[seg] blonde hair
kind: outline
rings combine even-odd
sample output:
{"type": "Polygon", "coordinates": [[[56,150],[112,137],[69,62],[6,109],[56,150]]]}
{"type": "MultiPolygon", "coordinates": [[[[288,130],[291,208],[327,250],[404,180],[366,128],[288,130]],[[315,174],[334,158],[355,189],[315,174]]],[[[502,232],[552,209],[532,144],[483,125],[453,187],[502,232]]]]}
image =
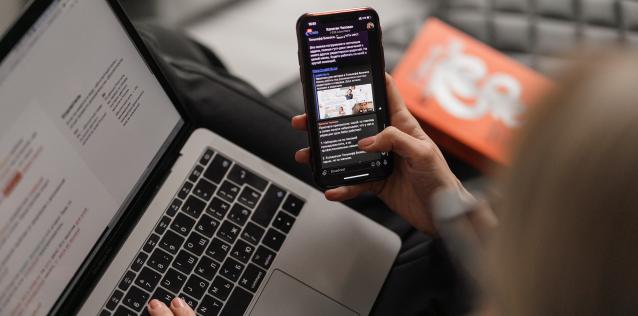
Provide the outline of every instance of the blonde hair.
{"type": "Polygon", "coordinates": [[[504,315],[536,316],[541,315],[638,315],[638,54],[625,53],[617,55],[589,59],[580,64],[577,71],[562,79],[563,86],[548,96],[531,116],[513,156],[513,165],[501,182],[502,199],[496,206],[500,222],[491,254],[494,307],[504,315]]]}

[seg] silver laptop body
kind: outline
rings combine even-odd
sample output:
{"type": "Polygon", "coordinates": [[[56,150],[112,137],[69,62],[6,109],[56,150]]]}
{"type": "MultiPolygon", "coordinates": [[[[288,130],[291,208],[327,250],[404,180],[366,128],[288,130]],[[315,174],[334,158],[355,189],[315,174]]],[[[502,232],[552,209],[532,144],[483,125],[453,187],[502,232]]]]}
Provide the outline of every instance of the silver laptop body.
{"type": "Polygon", "coordinates": [[[141,315],[152,297],[167,302],[174,296],[183,297],[200,315],[368,315],[398,252],[401,240],[392,232],[339,203],[328,202],[320,192],[208,130],[190,129],[173,167],[161,174],[163,181],[149,184],[148,179],[159,178],[157,167],[166,161],[165,154],[190,122],[181,115],[162,75],[114,0],[37,0],[3,41],[1,48],[11,47],[0,59],[0,209],[4,219],[0,221],[0,315],[39,314],[60,312],[68,302],[82,302],[79,315],[141,315]],[[118,226],[126,224],[133,227],[120,248],[110,258],[97,258],[118,226]],[[100,259],[111,262],[89,287],[80,281],[100,259]],[[133,208],[143,188],[157,186],[157,192],[138,209],[133,208]],[[141,214],[136,224],[122,222],[132,213],[141,214]],[[69,293],[85,293],[80,301],[69,293]]]}

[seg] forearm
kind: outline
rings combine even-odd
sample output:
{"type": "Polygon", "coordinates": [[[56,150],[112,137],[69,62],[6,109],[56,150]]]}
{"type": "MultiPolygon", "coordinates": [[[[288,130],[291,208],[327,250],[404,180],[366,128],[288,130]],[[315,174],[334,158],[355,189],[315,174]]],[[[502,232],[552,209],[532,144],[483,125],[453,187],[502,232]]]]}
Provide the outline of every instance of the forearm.
{"type": "Polygon", "coordinates": [[[432,198],[433,219],[437,230],[444,243],[458,264],[473,277],[478,278],[482,267],[485,246],[491,233],[497,225],[497,219],[488,203],[480,197],[474,197],[464,189],[445,189],[436,193],[432,198]]]}

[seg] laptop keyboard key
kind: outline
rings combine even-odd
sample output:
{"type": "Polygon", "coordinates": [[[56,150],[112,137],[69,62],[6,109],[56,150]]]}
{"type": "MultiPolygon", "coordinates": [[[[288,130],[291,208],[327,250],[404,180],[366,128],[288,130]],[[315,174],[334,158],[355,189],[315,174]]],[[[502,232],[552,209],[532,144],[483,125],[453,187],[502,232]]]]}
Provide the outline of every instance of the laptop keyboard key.
{"type": "Polygon", "coordinates": [[[179,250],[181,246],[184,241],[184,237],[181,236],[177,234],[171,230],[170,230],[165,233],[159,244],[159,247],[165,250],[174,255],[179,250]]]}
{"type": "Polygon", "coordinates": [[[251,213],[251,211],[245,207],[239,204],[235,204],[231,209],[231,210],[228,215],[228,219],[240,226],[243,226],[246,222],[251,213]]]}
{"type": "Polygon", "coordinates": [[[136,274],[130,270],[126,272],[124,276],[120,282],[118,286],[119,289],[123,291],[126,291],[134,281],[136,274]]]}
{"type": "Polygon", "coordinates": [[[174,219],[171,225],[171,229],[175,231],[184,236],[187,236],[190,231],[194,225],[195,224],[195,220],[194,220],[183,213],[180,212],[174,219]]]}
{"type": "Polygon", "coordinates": [[[151,293],[160,280],[162,276],[160,274],[146,267],[142,269],[134,283],[141,288],[151,293]]]}
{"type": "Polygon", "coordinates": [[[119,304],[122,299],[124,295],[124,293],[123,292],[119,290],[115,290],[109,299],[106,304],[106,308],[110,310],[114,310],[118,304],[119,304]]]}
{"type": "Polygon", "coordinates": [[[113,315],[116,316],[137,316],[137,313],[134,312],[130,310],[123,306],[119,306],[118,308],[113,315]]]}
{"type": "Polygon", "coordinates": [[[110,312],[107,310],[103,309],[102,312],[101,310],[98,316],[110,316],[112,315],[111,312],[110,312]]]}
{"type": "Polygon", "coordinates": [[[197,182],[197,181],[201,176],[204,170],[204,167],[197,165],[191,172],[188,179],[192,182],[197,182]]]}
{"type": "Polygon", "coordinates": [[[282,207],[282,208],[295,216],[298,216],[300,212],[304,205],[303,201],[297,197],[291,194],[287,197],[287,198],[282,207]]]}
{"type": "Polygon", "coordinates": [[[221,309],[222,307],[222,302],[219,301],[208,295],[207,294],[199,305],[196,311],[198,315],[217,315],[221,309]]]}
{"type": "Polygon", "coordinates": [[[210,180],[215,183],[220,183],[224,177],[227,171],[231,167],[232,162],[221,155],[217,154],[213,160],[210,165],[206,170],[204,174],[204,177],[210,180]]]}
{"type": "Polygon", "coordinates": [[[188,275],[194,268],[197,261],[196,257],[183,250],[181,250],[175,259],[172,265],[175,268],[179,271],[188,275]]]}
{"type": "Polygon", "coordinates": [[[160,235],[162,235],[163,234],[170,224],[171,220],[171,218],[167,216],[163,216],[159,223],[157,225],[154,231],[156,233],[160,235]]]}
{"type": "Polygon", "coordinates": [[[251,188],[246,186],[242,191],[239,196],[239,202],[248,207],[252,209],[255,207],[258,201],[261,196],[261,194],[251,188]]]}
{"type": "Polygon", "coordinates": [[[193,187],[193,183],[191,182],[186,181],[182,186],[177,194],[180,199],[184,200],[188,195],[193,187]]]}
{"type": "Polygon", "coordinates": [[[248,261],[252,255],[255,249],[254,246],[251,245],[241,239],[237,241],[231,252],[231,256],[236,259],[244,263],[248,262],[248,261]]]}
{"type": "Polygon", "coordinates": [[[221,197],[221,198],[230,203],[232,203],[235,199],[239,193],[239,187],[233,184],[228,181],[224,181],[220,187],[217,193],[217,196],[221,197]]]}
{"type": "Polygon", "coordinates": [[[265,245],[276,251],[278,251],[281,247],[285,239],[285,235],[282,234],[278,232],[271,228],[272,229],[269,229],[264,238],[263,243],[265,245]]]}
{"type": "Polygon", "coordinates": [[[204,214],[197,223],[195,227],[196,231],[204,235],[209,238],[212,238],[216,230],[219,225],[219,222],[211,217],[205,214],[204,214]]]}
{"type": "Polygon", "coordinates": [[[269,269],[276,255],[275,253],[268,249],[262,246],[261,246],[255,251],[255,255],[253,257],[252,262],[267,270],[269,269]]]}
{"type": "Polygon", "coordinates": [[[142,267],[146,261],[148,257],[149,256],[145,253],[142,252],[138,253],[135,259],[131,265],[131,269],[134,271],[138,272],[142,267]]]}
{"type": "Polygon", "coordinates": [[[157,245],[160,239],[159,235],[155,234],[152,234],[147,240],[143,247],[143,250],[150,253],[157,245]]]}
{"type": "Polygon", "coordinates": [[[266,187],[269,182],[257,176],[251,172],[247,170],[236,164],[231,170],[228,175],[228,179],[240,185],[247,184],[259,190],[259,191],[263,191],[266,187]]]}
{"type": "Polygon", "coordinates": [[[208,243],[208,239],[205,237],[201,235],[196,232],[192,232],[191,234],[184,245],[184,248],[190,251],[196,255],[201,256],[204,251],[205,250],[208,243]]]}
{"type": "Polygon", "coordinates": [[[252,220],[258,224],[267,227],[272,219],[276,213],[282,201],[286,194],[284,190],[274,185],[270,185],[264,196],[252,216],[252,220]]]}
{"type": "Polygon", "coordinates": [[[209,289],[209,293],[221,300],[225,300],[228,296],[233,288],[233,283],[219,276],[217,276],[211,285],[209,289]]]}
{"type": "Polygon", "coordinates": [[[287,234],[288,233],[289,233],[295,221],[295,218],[287,214],[282,211],[279,211],[272,224],[272,226],[287,234]]]}
{"type": "Polygon", "coordinates": [[[195,269],[195,272],[206,280],[211,281],[219,268],[219,263],[208,257],[204,255],[200,260],[198,264],[195,269]]]}
{"type": "Polygon", "coordinates": [[[242,238],[255,245],[257,245],[261,239],[265,231],[264,229],[255,224],[251,222],[249,222],[244,229],[241,235],[242,238]]]}
{"type": "Polygon", "coordinates": [[[212,196],[216,190],[217,186],[210,182],[204,179],[202,179],[196,184],[194,191],[193,189],[193,194],[197,196],[206,201],[209,201],[212,196]]]}
{"type": "Polygon", "coordinates": [[[211,201],[207,209],[207,212],[215,217],[220,220],[224,219],[225,216],[230,208],[229,204],[216,197],[211,201]]]}
{"type": "Polygon", "coordinates": [[[174,199],[170,206],[169,207],[166,212],[167,215],[171,216],[171,217],[175,215],[180,208],[182,204],[182,201],[178,199],[174,199]]]}
{"type": "Polygon", "coordinates": [[[225,243],[221,240],[217,238],[214,238],[211,243],[206,252],[207,256],[208,255],[219,262],[222,262],[227,255],[230,249],[230,246],[225,243]]]}
{"type": "Polygon", "coordinates": [[[214,155],[214,151],[210,149],[207,149],[205,153],[202,156],[199,162],[202,165],[206,166],[214,155]]]}
{"type": "Polygon", "coordinates": [[[217,236],[226,241],[232,244],[240,233],[240,228],[237,226],[228,221],[224,221],[219,230],[217,234],[217,236]]]}
{"type": "Polygon", "coordinates": [[[244,266],[244,265],[237,261],[231,258],[227,258],[226,262],[223,264],[220,271],[220,275],[232,281],[237,281],[239,278],[243,270],[244,266]]]}
{"type": "Polygon", "coordinates": [[[163,287],[174,293],[178,293],[181,289],[186,280],[186,276],[175,270],[171,268],[165,275],[160,284],[163,287]]]}
{"type": "Polygon", "coordinates": [[[198,302],[194,299],[182,293],[178,296],[183,299],[186,303],[188,305],[194,310],[195,310],[198,304],[198,302]]]}
{"type": "Polygon", "coordinates": [[[148,266],[160,272],[160,273],[164,273],[170,264],[173,258],[170,254],[158,248],[154,250],[148,262],[148,266]]]}
{"type": "Polygon", "coordinates": [[[205,292],[208,287],[209,283],[200,277],[196,275],[191,275],[186,283],[183,288],[182,291],[188,295],[196,299],[201,299],[205,292]]]}
{"type": "Polygon", "coordinates": [[[175,295],[174,295],[161,287],[158,287],[154,294],[151,296],[151,300],[156,299],[162,302],[168,306],[170,306],[171,303],[175,295]]]}
{"type": "Polygon", "coordinates": [[[193,196],[190,196],[185,202],[181,208],[183,212],[195,218],[199,218],[199,217],[204,210],[206,206],[206,203],[197,198],[193,196]]]}
{"type": "Polygon", "coordinates": [[[145,292],[137,287],[133,285],[126,295],[123,301],[123,304],[132,309],[139,312],[144,308],[147,301],[150,295],[145,292]]]}
{"type": "Polygon", "coordinates": [[[249,264],[239,281],[239,284],[250,291],[254,293],[259,287],[265,276],[266,272],[253,264],[249,264]]]}
{"type": "Polygon", "coordinates": [[[254,295],[239,287],[236,287],[228,300],[225,305],[220,315],[227,316],[243,315],[248,307],[254,295]]]}

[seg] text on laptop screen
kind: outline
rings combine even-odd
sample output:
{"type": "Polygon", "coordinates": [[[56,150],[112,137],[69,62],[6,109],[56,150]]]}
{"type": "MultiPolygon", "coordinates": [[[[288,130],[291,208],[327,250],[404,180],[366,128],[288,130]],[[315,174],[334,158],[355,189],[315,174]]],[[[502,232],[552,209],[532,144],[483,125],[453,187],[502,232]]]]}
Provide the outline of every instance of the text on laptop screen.
{"type": "Polygon", "coordinates": [[[56,0],[0,65],[0,315],[45,315],[53,305],[109,223],[129,198],[183,122],[173,105],[134,47],[105,0],[56,0]]]}

